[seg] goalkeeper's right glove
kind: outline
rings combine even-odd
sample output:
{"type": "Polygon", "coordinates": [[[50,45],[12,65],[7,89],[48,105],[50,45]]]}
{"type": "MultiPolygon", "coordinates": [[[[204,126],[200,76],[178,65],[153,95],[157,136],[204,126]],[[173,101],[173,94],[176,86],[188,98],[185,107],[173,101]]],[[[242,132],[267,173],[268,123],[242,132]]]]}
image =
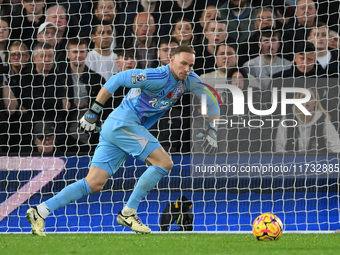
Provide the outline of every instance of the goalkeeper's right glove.
{"type": "Polygon", "coordinates": [[[79,123],[80,130],[86,133],[92,133],[96,131],[100,132],[101,131],[101,127],[100,114],[103,108],[103,105],[96,101],[95,101],[91,108],[86,112],[80,120],[79,123]]]}
{"type": "Polygon", "coordinates": [[[203,138],[203,142],[202,147],[205,153],[210,154],[216,154],[217,152],[218,147],[217,142],[217,131],[213,126],[211,122],[209,128],[202,133],[200,133],[196,136],[202,138],[203,138]]]}

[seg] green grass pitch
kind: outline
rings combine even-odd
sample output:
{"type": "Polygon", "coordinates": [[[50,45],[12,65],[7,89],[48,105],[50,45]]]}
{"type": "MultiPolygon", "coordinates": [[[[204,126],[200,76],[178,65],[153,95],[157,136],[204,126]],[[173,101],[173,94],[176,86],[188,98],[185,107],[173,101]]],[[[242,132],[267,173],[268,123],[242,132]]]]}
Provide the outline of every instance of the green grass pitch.
{"type": "Polygon", "coordinates": [[[0,254],[7,255],[26,254],[37,255],[41,254],[48,255],[65,255],[69,254],[94,255],[114,254],[121,255],[135,254],[142,255],[162,254],[181,255],[189,254],[191,255],[232,254],[259,254],[263,255],[284,254],[296,254],[300,255],[305,254],[311,255],[334,254],[340,254],[340,234],[283,234],[282,238],[278,241],[270,242],[259,242],[250,234],[152,234],[148,235],[134,234],[49,234],[45,237],[41,237],[24,234],[4,234],[0,236],[0,254]]]}

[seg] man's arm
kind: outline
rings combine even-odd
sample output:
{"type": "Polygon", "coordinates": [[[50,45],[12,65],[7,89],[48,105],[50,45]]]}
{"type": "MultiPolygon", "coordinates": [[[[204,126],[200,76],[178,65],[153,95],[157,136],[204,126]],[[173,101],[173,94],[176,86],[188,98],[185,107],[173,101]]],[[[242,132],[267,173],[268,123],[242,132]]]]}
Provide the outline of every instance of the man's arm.
{"type": "Polygon", "coordinates": [[[79,123],[80,128],[82,131],[90,133],[96,131],[100,131],[101,129],[100,114],[103,110],[103,106],[107,100],[111,97],[111,93],[104,87],[102,87],[97,96],[95,101],[91,107],[84,115],[80,120],[79,123]]]}
{"type": "Polygon", "coordinates": [[[205,95],[206,99],[207,109],[208,107],[209,120],[210,124],[208,129],[198,135],[198,137],[202,137],[204,140],[202,147],[204,151],[209,154],[216,154],[218,146],[217,143],[217,127],[215,124],[215,120],[219,118],[220,113],[220,109],[218,104],[218,100],[214,94],[214,92],[210,90],[210,86],[203,83],[197,76],[191,80],[190,87],[190,91],[202,101],[202,95],[205,95]]]}
{"type": "Polygon", "coordinates": [[[102,87],[98,93],[97,97],[96,97],[95,101],[101,103],[99,104],[104,105],[109,98],[111,97],[111,93],[104,87],[102,87]]]}

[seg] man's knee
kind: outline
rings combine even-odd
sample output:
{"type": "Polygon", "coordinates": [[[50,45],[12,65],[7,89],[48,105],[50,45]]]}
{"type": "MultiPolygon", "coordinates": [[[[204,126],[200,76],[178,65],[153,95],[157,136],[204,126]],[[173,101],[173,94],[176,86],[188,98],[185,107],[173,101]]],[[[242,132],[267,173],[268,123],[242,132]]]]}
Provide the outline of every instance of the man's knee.
{"type": "Polygon", "coordinates": [[[168,159],[164,160],[164,163],[163,161],[161,166],[162,167],[169,171],[173,168],[173,162],[171,158],[172,157],[168,157],[168,159]]]}
{"type": "Polygon", "coordinates": [[[98,183],[90,185],[90,187],[93,193],[97,193],[101,191],[103,188],[105,184],[104,185],[100,183],[98,183]]]}
{"type": "Polygon", "coordinates": [[[90,170],[88,174],[85,178],[87,182],[93,193],[95,193],[100,192],[103,188],[106,182],[110,176],[106,171],[100,168],[91,166],[90,170]]]}

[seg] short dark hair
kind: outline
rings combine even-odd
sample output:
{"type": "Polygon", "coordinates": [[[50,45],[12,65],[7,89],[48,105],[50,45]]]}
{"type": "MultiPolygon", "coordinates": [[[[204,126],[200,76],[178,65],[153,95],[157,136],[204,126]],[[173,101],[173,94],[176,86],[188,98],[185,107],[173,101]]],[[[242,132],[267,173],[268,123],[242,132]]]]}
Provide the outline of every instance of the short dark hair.
{"type": "Polygon", "coordinates": [[[101,22],[93,26],[92,27],[91,35],[92,34],[94,35],[96,32],[98,27],[101,26],[110,26],[113,31],[113,24],[110,23],[106,21],[101,21],[101,22]]]}
{"type": "Polygon", "coordinates": [[[169,44],[173,42],[177,43],[179,46],[179,43],[175,37],[171,36],[164,36],[166,37],[162,37],[159,41],[158,45],[158,49],[161,45],[162,44],[169,44]]]}
{"type": "Polygon", "coordinates": [[[229,43],[223,42],[219,44],[215,47],[215,57],[221,45],[222,46],[231,47],[235,52],[236,55],[237,53],[237,48],[236,44],[232,43],[229,43]]]}
{"type": "Polygon", "coordinates": [[[66,49],[69,49],[69,46],[72,45],[86,45],[87,48],[88,45],[88,41],[86,39],[82,38],[72,38],[68,40],[66,47],[66,49]]]}
{"type": "Polygon", "coordinates": [[[185,52],[190,53],[196,55],[196,53],[194,49],[190,46],[185,45],[181,45],[174,49],[173,54],[174,55],[182,53],[180,52],[185,52]]]}
{"type": "Polygon", "coordinates": [[[114,51],[118,56],[119,57],[125,57],[136,58],[136,49],[133,47],[129,48],[127,48],[125,49],[121,48],[114,51]]]}
{"type": "Polygon", "coordinates": [[[268,26],[263,28],[259,31],[259,41],[261,41],[262,37],[272,37],[276,36],[280,39],[278,40],[281,41],[281,31],[273,27],[268,26]]]}
{"type": "Polygon", "coordinates": [[[236,72],[238,72],[242,74],[244,78],[248,78],[248,75],[245,69],[243,68],[234,67],[230,69],[229,70],[227,74],[227,78],[230,79],[231,79],[233,74],[236,72]]]}
{"type": "Polygon", "coordinates": [[[315,52],[316,50],[314,44],[308,41],[302,41],[298,43],[295,48],[294,53],[297,54],[302,54],[311,52],[315,52]]]}
{"type": "Polygon", "coordinates": [[[241,73],[244,79],[244,86],[243,90],[247,89],[249,85],[248,75],[245,69],[243,68],[234,67],[234,68],[229,69],[229,71],[227,73],[227,81],[230,81],[232,79],[232,75],[236,72],[237,72],[241,73]]]}

